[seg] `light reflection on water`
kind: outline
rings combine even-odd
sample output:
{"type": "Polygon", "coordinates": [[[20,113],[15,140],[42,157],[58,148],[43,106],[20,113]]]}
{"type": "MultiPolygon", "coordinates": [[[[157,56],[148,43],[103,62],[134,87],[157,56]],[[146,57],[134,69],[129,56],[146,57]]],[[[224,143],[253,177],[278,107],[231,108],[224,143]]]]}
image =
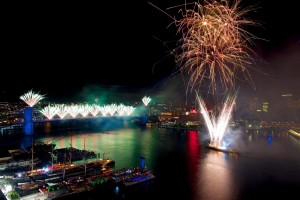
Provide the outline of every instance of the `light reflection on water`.
{"type": "Polygon", "coordinates": [[[224,153],[220,152],[216,152],[210,151],[207,155],[203,160],[203,164],[200,167],[200,171],[198,179],[202,180],[200,186],[199,184],[199,189],[198,193],[199,199],[210,199],[212,195],[212,189],[214,190],[213,195],[213,199],[218,200],[228,199],[232,199],[234,191],[233,189],[232,170],[228,162],[230,162],[224,153]]]}
{"type": "MultiPolygon", "coordinates": [[[[234,143],[240,154],[227,154],[211,150],[205,147],[206,132],[200,131],[182,131],[154,128],[122,128],[115,130],[110,130],[90,132],[82,132],[70,131],[52,135],[48,125],[47,133],[35,136],[35,140],[47,142],[52,141],[56,144],[56,148],[73,147],[97,152],[116,161],[116,169],[140,166],[140,156],[144,154],[146,167],[153,170],[157,176],[153,185],[143,191],[144,199],[162,198],[183,199],[193,199],[232,200],[258,198],[257,191],[262,193],[261,197],[270,198],[270,190],[274,197],[285,194],[296,194],[295,190],[300,189],[300,141],[283,132],[265,132],[241,133],[234,143]]],[[[31,137],[24,137],[20,142],[25,146],[31,145],[31,137]]],[[[129,195],[120,188],[118,192],[121,199],[129,195]]],[[[135,192],[131,192],[130,197],[134,196],[135,192]]]]}
{"type": "Polygon", "coordinates": [[[138,158],[139,160],[139,155],[146,154],[150,157],[151,156],[147,150],[147,146],[151,144],[151,138],[149,138],[149,134],[139,134],[138,130],[125,129],[115,131],[102,132],[94,133],[88,133],[74,134],[61,138],[56,138],[48,137],[37,139],[40,141],[49,141],[53,139],[53,143],[55,143],[57,148],[63,148],[71,146],[78,149],[84,149],[98,153],[102,156],[113,159],[116,161],[116,168],[128,167],[132,165],[139,165],[138,158]],[[144,145],[145,139],[147,143],[144,145]]]}

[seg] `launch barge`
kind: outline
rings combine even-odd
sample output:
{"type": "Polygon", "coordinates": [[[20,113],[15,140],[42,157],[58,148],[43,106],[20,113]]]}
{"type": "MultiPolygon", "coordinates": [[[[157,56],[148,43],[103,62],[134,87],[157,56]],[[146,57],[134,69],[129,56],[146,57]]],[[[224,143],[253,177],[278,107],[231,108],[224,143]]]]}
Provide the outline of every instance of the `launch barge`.
{"type": "Polygon", "coordinates": [[[227,149],[223,147],[219,147],[211,144],[208,144],[207,147],[208,148],[212,150],[219,151],[225,153],[229,153],[238,154],[238,151],[235,149],[227,149]]]}

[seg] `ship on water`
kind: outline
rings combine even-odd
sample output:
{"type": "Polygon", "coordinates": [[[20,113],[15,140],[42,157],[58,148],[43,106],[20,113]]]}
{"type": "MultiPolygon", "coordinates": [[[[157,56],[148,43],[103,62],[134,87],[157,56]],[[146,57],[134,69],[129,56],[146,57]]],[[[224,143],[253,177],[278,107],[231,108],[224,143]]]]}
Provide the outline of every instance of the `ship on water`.
{"type": "Polygon", "coordinates": [[[155,177],[152,171],[148,169],[137,167],[135,168],[125,168],[115,171],[112,174],[111,172],[111,177],[115,184],[122,186],[122,185],[127,186],[129,186],[144,182],[155,178],[155,177]]]}
{"type": "Polygon", "coordinates": [[[136,173],[135,173],[124,180],[123,183],[126,186],[130,186],[145,182],[151,180],[155,178],[155,177],[151,170],[143,170],[141,171],[140,171],[136,173]]]}
{"type": "Polygon", "coordinates": [[[235,149],[230,149],[223,147],[219,147],[215,145],[211,144],[208,144],[207,147],[208,148],[212,150],[213,150],[225,153],[229,153],[238,154],[238,151],[235,149]]]}
{"type": "Polygon", "coordinates": [[[151,180],[155,178],[155,176],[151,170],[150,169],[146,169],[145,164],[145,156],[142,155],[140,158],[141,160],[141,166],[133,168],[125,168],[112,172],[111,175],[112,180],[118,185],[129,186],[134,185],[145,182],[151,180]]]}

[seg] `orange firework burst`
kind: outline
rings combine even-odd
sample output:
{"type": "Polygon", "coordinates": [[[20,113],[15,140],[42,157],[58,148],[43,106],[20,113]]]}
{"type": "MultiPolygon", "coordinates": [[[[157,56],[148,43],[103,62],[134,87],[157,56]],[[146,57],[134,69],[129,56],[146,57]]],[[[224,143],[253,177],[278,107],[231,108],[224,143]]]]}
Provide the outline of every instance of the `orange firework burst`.
{"type": "Polygon", "coordinates": [[[254,22],[243,17],[252,9],[239,9],[239,0],[235,0],[231,5],[228,0],[219,2],[214,0],[210,1],[206,0],[203,5],[197,3],[193,3],[192,9],[186,9],[186,4],[182,14],[182,19],[176,20],[174,22],[177,28],[178,33],[182,35],[177,47],[172,52],[179,67],[179,71],[187,73],[190,76],[188,86],[192,88],[197,84],[204,84],[207,79],[209,80],[209,90],[213,93],[218,92],[218,87],[227,89],[232,88],[235,84],[235,79],[240,79],[244,78],[252,84],[253,83],[248,69],[252,63],[252,51],[249,46],[254,36],[241,27],[245,25],[255,25],[254,22]],[[242,76],[239,75],[241,71],[242,76]]]}

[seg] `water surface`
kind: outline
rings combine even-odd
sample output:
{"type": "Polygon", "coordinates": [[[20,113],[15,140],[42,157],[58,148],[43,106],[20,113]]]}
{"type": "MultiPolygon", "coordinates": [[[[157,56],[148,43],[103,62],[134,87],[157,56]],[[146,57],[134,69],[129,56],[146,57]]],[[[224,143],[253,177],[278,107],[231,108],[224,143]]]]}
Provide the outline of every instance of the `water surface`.
{"type": "MultiPolygon", "coordinates": [[[[51,125],[50,130],[36,134],[33,140],[47,142],[54,141],[56,148],[73,147],[80,149],[85,149],[97,152],[102,156],[111,158],[116,161],[115,169],[140,166],[141,162],[140,156],[145,155],[146,168],[152,169],[156,177],[154,181],[127,189],[117,188],[112,191],[96,191],[84,196],[88,199],[99,199],[99,194],[109,199],[159,199],[217,200],[271,199],[280,197],[284,199],[295,196],[299,197],[300,185],[300,141],[294,138],[284,131],[257,131],[249,132],[237,131],[233,134],[232,145],[239,150],[239,154],[228,154],[208,149],[205,146],[208,136],[205,130],[199,131],[176,130],[159,128],[132,127],[126,126],[111,130],[107,129],[103,130],[88,131],[60,130],[59,132],[51,131],[51,125]]],[[[27,146],[31,145],[31,137],[22,137],[19,141],[20,145],[27,146]]]]}

